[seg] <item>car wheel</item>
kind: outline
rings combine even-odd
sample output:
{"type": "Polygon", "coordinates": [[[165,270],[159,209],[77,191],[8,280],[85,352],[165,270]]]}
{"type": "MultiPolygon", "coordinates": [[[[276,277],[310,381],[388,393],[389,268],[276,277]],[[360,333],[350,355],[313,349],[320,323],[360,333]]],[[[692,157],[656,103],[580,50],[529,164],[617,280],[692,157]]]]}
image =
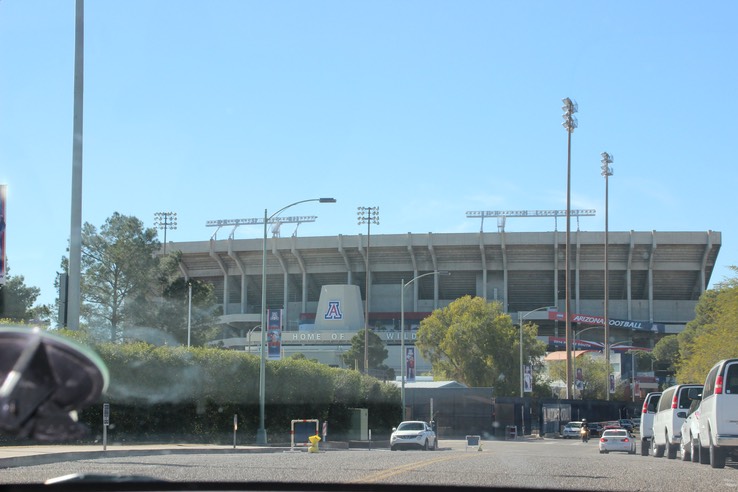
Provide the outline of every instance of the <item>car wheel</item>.
{"type": "Polygon", "coordinates": [[[698,459],[700,464],[709,464],[710,462],[710,458],[709,453],[707,448],[702,446],[700,438],[697,443],[698,450],[698,459]]]}
{"type": "Polygon", "coordinates": [[[726,460],[726,454],[724,450],[718,447],[713,444],[710,435],[709,458],[709,463],[712,468],[724,468],[726,460]]]}
{"type": "Polygon", "coordinates": [[[699,462],[700,456],[700,450],[698,441],[695,439],[691,439],[690,442],[690,447],[691,461],[695,463],[699,462]]]}
{"type": "Polygon", "coordinates": [[[605,450],[599,450],[600,455],[601,454],[605,454],[605,450]]]}
{"type": "Polygon", "coordinates": [[[437,448],[437,440],[435,439],[433,440],[433,444],[430,448],[431,451],[435,451],[437,448]]]}
{"type": "Polygon", "coordinates": [[[652,446],[652,453],[654,457],[660,458],[664,456],[665,449],[665,445],[657,445],[654,437],[651,438],[652,446]]]}
{"type": "MultiPolygon", "coordinates": [[[[683,437],[680,442],[680,447],[679,445],[680,453],[680,457],[682,461],[691,461],[691,453],[688,447],[687,446],[686,439],[683,437]]],[[[689,441],[691,444],[691,439],[689,441]]]]}
{"type": "Polygon", "coordinates": [[[392,451],[396,451],[397,449],[397,447],[393,446],[391,446],[390,449],[392,451]]]}
{"type": "Polygon", "coordinates": [[[423,446],[423,450],[428,451],[429,449],[429,443],[427,439],[426,439],[423,446]]]}
{"type": "Polygon", "coordinates": [[[667,442],[666,447],[666,455],[667,459],[675,459],[677,455],[679,449],[679,445],[673,444],[667,442]]]}
{"type": "Polygon", "coordinates": [[[641,438],[641,455],[644,456],[648,456],[649,452],[650,443],[647,439],[643,438],[642,440],[641,438]]]}

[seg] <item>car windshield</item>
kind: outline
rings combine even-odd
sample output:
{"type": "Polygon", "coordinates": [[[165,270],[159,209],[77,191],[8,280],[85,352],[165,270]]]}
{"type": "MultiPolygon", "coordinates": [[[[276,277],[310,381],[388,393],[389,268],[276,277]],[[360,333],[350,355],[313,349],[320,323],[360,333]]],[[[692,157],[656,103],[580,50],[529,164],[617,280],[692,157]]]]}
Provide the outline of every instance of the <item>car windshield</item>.
{"type": "MultiPolygon", "coordinates": [[[[700,490],[707,483],[738,482],[718,474],[722,455],[736,472],[738,451],[705,436],[662,444],[663,430],[629,421],[643,412],[646,394],[668,392],[660,406],[670,411],[675,388],[703,385],[709,369],[738,350],[735,333],[738,272],[735,142],[738,135],[738,2],[531,0],[0,0],[0,485],[37,484],[69,474],[90,481],[166,480],[190,489],[215,481],[254,487],[391,486],[663,490],[659,477],[680,478],[679,488],[700,490]],[[663,461],[599,456],[597,442],[604,427],[634,431],[637,453],[664,455],[663,461]],[[714,464],[677,473],[673,456],[714,464]]],[[[722,403],[738,392],[738,363],[714,371],[710,391],[722,403]]],[[[678,393],[678,418],[691,404],[686,390],[678,393]]]]}
{"type": "Polygon", "coordinates": [[[415,422],[408,422],[404,423],[401,423],[397,428],[397,430],[404,431],[421,431],[425,429],[425,427],[423,423],[415,422]]]}

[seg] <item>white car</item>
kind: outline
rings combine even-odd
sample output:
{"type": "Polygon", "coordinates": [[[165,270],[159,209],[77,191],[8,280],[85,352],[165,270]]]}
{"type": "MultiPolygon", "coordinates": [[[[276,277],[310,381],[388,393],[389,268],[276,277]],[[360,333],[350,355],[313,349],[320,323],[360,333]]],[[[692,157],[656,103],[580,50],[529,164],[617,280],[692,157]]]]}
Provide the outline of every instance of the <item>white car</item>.
{"type": "Polygon", "coordinates": [[[655,457],[663,457],[665,453],[668,459],[675,459],[680,446],[681,434],[681,427],[693,399],[697,398],[702,392],[702,385],[688,384],[671,386],[662,393],[652,425],[651,448],[655,457]]]}
{"type": "Polygon", "coordinates": [[[421,421],[404,421],[397,427],[393,429],[390,440],[390,449],[393,451],[404,448],[416,448],[426,450],[435,450],[437,446],[437,436],[428,423],[421,421]]]}
{"type": "Polygon", "coordinates": [[[652,431],[653,433],[652,425],[654,416],[656,413],[659,401],[662,393],[660,392],[652,392],[647,394],[643,404],[639,431],[641,439],[641,456],[648,456],[651,445],[652,431]]]}
{"type": "Polygon", "coordinates": [[[708,462],[712,468],[723,468],[727,457],[732,454],[734,458],[738,453],[738,359],[726,359],[715,364],[706,377],[700,408],[699,435],[700,457],[704,454],[706,459],[700,459],[701,464],[708,462]]]}
{"type": "Polygon", "coordinates": [[[636,454],[636,443],[635,438],[631,435],[627,429],[606,429],[603,433],[599,440],[599,452],[602,454],[606,454],[612,451],[626,452],[630,454],[636,454]]]}
{"type": "Polygon", "coordinates": [[[582,421],[573,421],[566,424],[563,429],[562,433],[562,437],[566,439],[571,438],[580,439],[580,433],[582,425],[582,421]]]}
{"type": "Polygon", "coordinates": [[[708,453],[700,453],[699,442],[699,431],[700,405],[701,401],[696,399],[691,402],[690,408],[684,421],[681,428],[680,454],[682,461],[687,461],[707,463],[709,459],[708,453]]]}

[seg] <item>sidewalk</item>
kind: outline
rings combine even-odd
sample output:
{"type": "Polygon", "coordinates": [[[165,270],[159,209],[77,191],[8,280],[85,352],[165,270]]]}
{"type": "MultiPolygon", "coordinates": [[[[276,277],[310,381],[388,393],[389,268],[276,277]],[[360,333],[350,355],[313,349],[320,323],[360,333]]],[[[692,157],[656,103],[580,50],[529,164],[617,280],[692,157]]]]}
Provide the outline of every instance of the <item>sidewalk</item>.
{"type": "Polygon", "coordinates": [[[275,446],[239,445],[234,448],[233,445],[218,445],[177,443],[167,444],[115,444],[108,444],[104,451],[102,444],[86,445],[70,445],[60,444],[50,445],[0,446],[0,469],[12,467],[51,463],[68,460],[89,459],[108,457],[153,455],[157,454],[226,453],[267,453],[288,451],[290,447],[275,446]]]}

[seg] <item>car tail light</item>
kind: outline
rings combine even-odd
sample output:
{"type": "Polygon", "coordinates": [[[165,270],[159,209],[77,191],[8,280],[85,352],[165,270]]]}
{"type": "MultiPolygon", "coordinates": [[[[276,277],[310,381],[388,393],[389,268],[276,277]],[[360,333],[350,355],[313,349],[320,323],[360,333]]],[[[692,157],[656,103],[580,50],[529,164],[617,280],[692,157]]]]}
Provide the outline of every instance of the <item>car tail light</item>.
{"type": "Polygon", "coordinates": [[[607,442],[607,439],[603,437],[603,438],[600,439],[600,442],[607,442]]]}
{"type": "Polygon", "coordinates": [[[716,379],[715,385],[715,389],[714,394],[722,394],[723,392],[723,379],[722,375],[718,375],[716,379]]]}
{"type": "Polygon", "coordinates": [[[671,408],[673,409],[677,409],[678,407],[678,391],[675,391],[674,394],[672,401],[671,408]]]}
{"type": "Polygon", "coordinates": [[[630,441],[628,440],[630,439],[627,438],[623,439],[623,442],[627,442],[626,443],[630,441]]]}
{"type": "Polygon", "coordinates": [[[642,414],[647,414],[648,412],[648,401],[646,400],[644,400],[644,403],[642,409],[642,414]]]}

